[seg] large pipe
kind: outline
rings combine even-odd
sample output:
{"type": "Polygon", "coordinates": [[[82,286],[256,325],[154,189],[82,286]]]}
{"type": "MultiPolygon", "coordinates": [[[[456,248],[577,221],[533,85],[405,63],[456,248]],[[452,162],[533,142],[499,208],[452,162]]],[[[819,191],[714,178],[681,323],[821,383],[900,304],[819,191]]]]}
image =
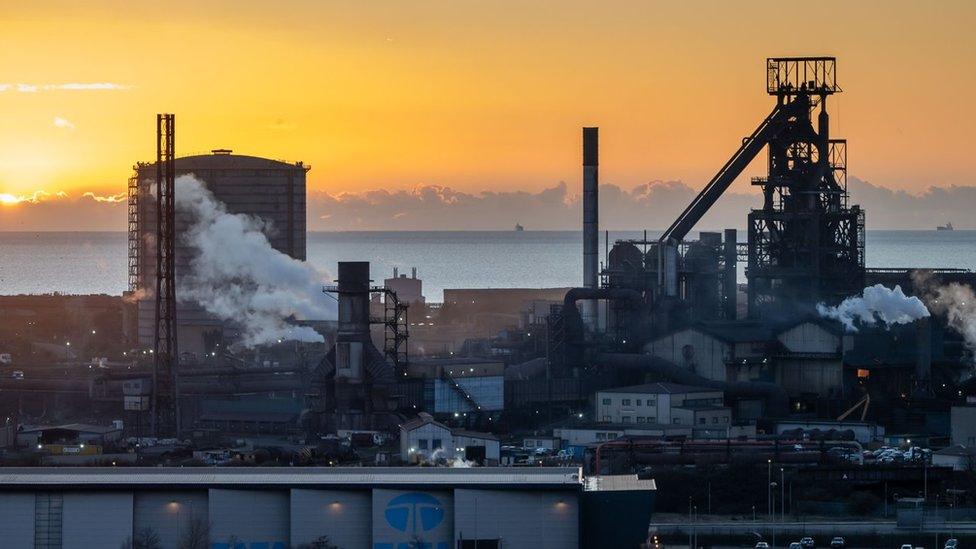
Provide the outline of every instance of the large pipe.
{"type": "MultiPolygon", "coordinates": [[[[598,287],[598,250],[599,246],[598,199],[598,127],[583,127],[583,287],[595,289],[598,287]]],[[[597,309],[595,301],[585,301],[583,305],[582,316],[584,323],[589,330],[595,331],[597,327],[597,309]]]]}
{"type": "Polygon", "coordinates": [[[723,250],[724,260],[723,284],[724,303],[723,301],[724,317],[729,320],[735,320],[737,316],[737,233],[736,229],[725,229],[724,235],[723,250]]]}
{"type": "Polygon", "coordinates": [[[728,382],[708,379],[678,365],[651,355],[641,354],[605,353],[597,356],[596,364],[643,370],[653,373],[676,383],[712,388],[724,391],[728,398],[759,398],[766,402],[766,417],[785,417],[789,411],[789,397],[783,388],[773,383],[765,382],[728,382]]]}

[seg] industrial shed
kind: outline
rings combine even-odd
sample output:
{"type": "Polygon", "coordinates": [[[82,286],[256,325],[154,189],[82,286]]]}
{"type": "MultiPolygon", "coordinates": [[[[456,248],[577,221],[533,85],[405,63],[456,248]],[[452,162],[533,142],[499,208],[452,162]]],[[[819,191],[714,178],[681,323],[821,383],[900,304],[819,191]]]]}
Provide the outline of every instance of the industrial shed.
{"type": "MultiPolygon", "coordinates": [[[[432,549],[449,549],[479,539],[479,547],[532,548],[548,547],[579,548],[587,526],[582,510],[583,480],[579,468],[318,468],[254,469],[134,468],[0,468],[0,537],[8,547],[58,547],[62,548],[117,547],[146,527],[157,532],[165,549],[175,548],[201,520],[210,525],[210,547],[224,549],[232,539],[243,546],[282,549],[311,541],[323,536],[344,549],[394,549],[419,537],[432,549]]],[[[651,510],[653,481],[641,490],[647,500],[638,513],[630,513],[628,524],[615,517],[614,528],[646,533],[651,510]]],[[[594,512],[594,520],[610,520],[594,512]]]]}

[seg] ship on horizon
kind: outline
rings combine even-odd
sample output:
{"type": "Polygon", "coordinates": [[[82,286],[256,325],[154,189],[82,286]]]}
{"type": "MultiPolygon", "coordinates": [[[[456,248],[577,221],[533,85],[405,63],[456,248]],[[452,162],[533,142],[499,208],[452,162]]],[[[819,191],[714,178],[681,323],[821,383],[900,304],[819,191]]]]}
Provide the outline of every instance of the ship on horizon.
{"type": "Polygon", "coordinates": [[[521,224],[517,223],[516,224],[514,230],[517,232],[521,232],[525,230],[523,226],[521,224]]]}
{"type": "Polygon", "coordinates": [[[941,225],[937,226],[937,231],[951,231],[955,230],[951,222],[947,222],[946,225],[941,225]]]}

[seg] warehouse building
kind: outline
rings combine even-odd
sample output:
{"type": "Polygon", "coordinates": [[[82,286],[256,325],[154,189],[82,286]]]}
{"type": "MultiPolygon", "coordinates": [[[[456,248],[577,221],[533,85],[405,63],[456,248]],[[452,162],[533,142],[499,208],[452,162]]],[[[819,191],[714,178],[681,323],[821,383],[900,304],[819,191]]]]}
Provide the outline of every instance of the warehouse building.
{"type": "Polygon", "coordinates": [[[0,470],[0,537],[6,547],[86,548],[93,547],[117,547],[149,528],[157,534],[163,548],[174,548],[198,531],[197,524],[209,524],[209,546],[220,549],[234,547],[282,549],[326,537],[331,543],[346,549],[399,549],[421,540],[425,548],[446,549],[457,547],[529,548],[576,548],[587,531],[633,532],[635,536],[646,535],[653,500],[654,480],[641,481],[632,475],[624,491],[615,490],[585,489],[579,468],[367,468],[238,469],[152,468],[10,468],[0,470]],[[589,491],[600,497],[601,504],[585,517],[583,510],[589,491]],[[641,506],[614,509],[614,499],[641,497],[641,506]]]}

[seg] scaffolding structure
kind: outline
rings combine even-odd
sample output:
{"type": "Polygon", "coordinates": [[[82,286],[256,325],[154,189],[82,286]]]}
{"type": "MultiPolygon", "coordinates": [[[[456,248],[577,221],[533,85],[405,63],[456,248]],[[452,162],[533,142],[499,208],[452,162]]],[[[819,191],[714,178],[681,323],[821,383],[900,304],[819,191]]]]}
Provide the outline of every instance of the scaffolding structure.
{"type": "Polygon", "coordinates": [[[175,116],[171,114],[158,114],[157,118],[156,193],[156,283],[154,299],[155,310],[154,355],[152,409],[152,432],[155,437],[179,436],[178,384],[176,377],[179,354],[177,342],[176,312],[175,243],[175,116]]]}
{"type": "Polygon", "coordinates": [[[128,231],[128,290],[134,292],[138,291],[140,286],[139,275],[140,246],[143,246],[139,228],[139,186],[138,177],[135,173],[128,181],[127,211],[128,231]]]}

